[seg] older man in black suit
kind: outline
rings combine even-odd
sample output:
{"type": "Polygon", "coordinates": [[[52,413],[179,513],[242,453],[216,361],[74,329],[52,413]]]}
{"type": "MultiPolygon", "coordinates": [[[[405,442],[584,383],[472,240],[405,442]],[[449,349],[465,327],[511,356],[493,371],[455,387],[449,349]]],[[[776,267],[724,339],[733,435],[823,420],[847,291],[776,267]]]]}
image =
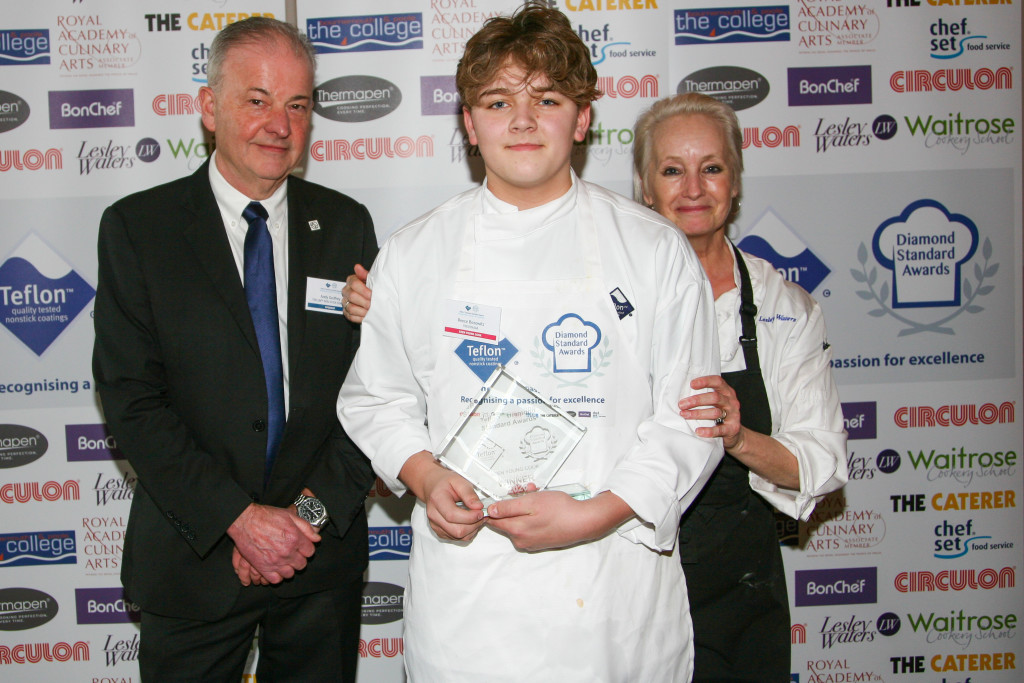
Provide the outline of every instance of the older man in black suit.
{"type": "Polygon", "coordinates": [[[377,248],[371,219],[363,206],[340,193],[288,176],[305,153],[311,122],[315,54],[308,42],[291,26],[272,19],[254,18],[226,26],[210,47],[209,86],[200,90],[203,124],[215,134],[216,153],[196,174],[122,199],[105,211],[100,226],[94,374],[109,427],[138,476],[125,543],[122,579],[130,598],[143,608],[140,665],[144,681],[239,681],[254,634],[259,632],[258,680],[334,681],[355,679],[363,572],[367,562],[366,494],[374,479],[371,468],[337,423],[334,403],[358,342],[358,328],[341,316],[337,293],[354,264],[372,262],[377,248]]]}

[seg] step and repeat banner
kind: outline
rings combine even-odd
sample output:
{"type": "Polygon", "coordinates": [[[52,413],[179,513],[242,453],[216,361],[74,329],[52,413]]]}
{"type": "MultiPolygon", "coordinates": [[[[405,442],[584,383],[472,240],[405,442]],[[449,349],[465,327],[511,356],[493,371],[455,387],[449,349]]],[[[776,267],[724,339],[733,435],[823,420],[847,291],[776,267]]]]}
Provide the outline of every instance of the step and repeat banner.
{"type": "MultiPolygon", "coordinates": [[[[627,195],[631,190],[632,123],[656,98],[695,90],[724,98],[739,112],[746,168],[742,208],[731,234],[742,248],[768,259],[824,307],[849,436],[850,484],[821,503],[807,523],[778,518],[792,609],[792,682],[1012,683],[1024,678],[1024,647],[1016,629],[1024,607],[1020,573],[1024,535],[1022,488],[1022,279],[1021,12],[1019,0],[745,0],[555,0],[589,48],[605,95],[595,104],[592,129],[573,154],[581,176],[627,195]]],[[[6,681],[138,681],[138,609],[119,587],[120,555],[136,476],[106,429],[90,373],[97,225],[103,209],[118,197],[195,171],[215,147],[200,125],[196,95],[205,78],[209,44],[221,27],[255,13],[294,18],[319,51],[314,127],[303,176],[352,195],[370,208],[380,238],[482,178],[482,161],[461,126],[453,74],[465,42],[487,18],[516,8],[509,0],[296,0],[288,8],[283,0],[45,0],[6,8],[0,23],[0,611],[0,678],[6,681]]],[[[409,505],[378,484],[368,500],[371,543],[360,648],[360,680],[402,681],[402,605],[411,537],[409,505]]]]}

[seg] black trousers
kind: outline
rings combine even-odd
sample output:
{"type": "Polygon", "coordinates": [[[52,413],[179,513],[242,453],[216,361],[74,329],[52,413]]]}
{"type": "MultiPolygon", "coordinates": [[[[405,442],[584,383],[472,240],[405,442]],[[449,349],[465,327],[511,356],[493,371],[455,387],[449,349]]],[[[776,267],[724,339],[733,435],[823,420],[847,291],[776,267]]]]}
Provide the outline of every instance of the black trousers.
{"type": "Polygon", "coordinates": [[[225,618],[212,622],[166,617],[143,611],[142,618],[139,660],[141,679],[144,683],[184,682],[193,683],[240,683],[254,638],[258,637],[259,653],[256,674],[259,683],[355,682],[358,659],[359,630],[363,581],[361,576],[348,584],[334,589],[297,597],[280,598],[273,587],[253,586],[241,589],[237,602],[225,618]]]}

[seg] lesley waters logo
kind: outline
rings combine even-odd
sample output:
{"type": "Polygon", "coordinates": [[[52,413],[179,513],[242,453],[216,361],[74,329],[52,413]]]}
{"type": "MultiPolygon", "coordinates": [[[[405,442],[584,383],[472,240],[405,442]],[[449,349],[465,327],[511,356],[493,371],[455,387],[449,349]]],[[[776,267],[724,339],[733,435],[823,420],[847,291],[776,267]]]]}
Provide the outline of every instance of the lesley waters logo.
{"type": "Polygon", "coordinates": [[[978,250],[979,230],[968,216],[951,212],[937,200],[923,199],[911,203],[898,215],[884,221],[875,231],[871,252],[878,264],[891,272],[890,278],[879,278],[876,267],[868,267],[868,250],[862,242],[857,252],[861,270],[851,269],[852,278],[867,288],[857,292],[858,297],[878,305],[868,313],[874,317],[891,316],[904,325],[898,336],[925,331],[946,334],[955,333],[947,323],[964,313],[975,314],[984,310],[978,301],[995,290],[991,282],[1000,264],[992,262],[993,250],[988,237],[982,244],[982,260],[973,262],[973,281],[961,272],[978,250]],[[926,322],[916,321],[901,313],[901,309],[927,309],[943,309],[939,318],[926,322]]]}

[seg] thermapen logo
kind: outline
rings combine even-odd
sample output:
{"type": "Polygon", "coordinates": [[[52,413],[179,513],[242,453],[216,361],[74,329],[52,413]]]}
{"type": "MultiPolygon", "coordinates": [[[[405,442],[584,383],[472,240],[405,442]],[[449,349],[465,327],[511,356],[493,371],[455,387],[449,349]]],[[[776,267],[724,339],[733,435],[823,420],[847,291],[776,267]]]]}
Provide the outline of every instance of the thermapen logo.
{"type": "Polygon", "coordinates": [[[21,425],[5,424],[0,426],[0,469],[17,467],[33,462],[38,459],[47,451],[48,441],[44,435],[36,429],[21,425]]]}
{"type": "Polygon", "coordinates": [[[398,108],[402,100],[401,90],[394,84],[384,79],[366,75],[354,75],[335,78],[325,82],[314,89],[314,112],[325,118],[341,122],[360,122],[373,120],[385,116],[398,108]]]}
{"type": "Polygon", "coordinates": [[[5,327],[37,355],[41,355],[71,323],[93,299],[95,291],[69,264],[35,234],[29,234],[14,250],[0,267],[0,316],[5,327]]]}
{"type": "Polygon", "coordinates": [[[0,90],[0,133],[10,131],[24,123],[29,118],[30,112],[30,108],[27,102],[18,95],[7,91],[0,90]]]}
{"type": "Polygon", "coordinates": [[[733,66],[717,66],[698,70],[684,77],[677,86],[677,93],[699,92],[716,98],[738,111],[752,107],[765,99],[770,91],[769,80],[754,70],[733,66]]]}
{"type": "Polygon", "coordinates": [[[881,223],[874,233],[871,252],[878,264],[891,272],[891,279],[879,279],[876,267],[868,267],[868,251],[863,242],[858,248],[858,259],[862,269],[850,269],[853,279],[867,288],[856,293],[863,299],[878,304],[868,314],[874,317],[891,316],[904,325],[898,336],[926,331],[943,334],[955,334],[948,323],[963,313],[975,314],[985,310],[975,301],[995,290],[991,282],[998,270],[998,264],[991,261],[993,249],[987,237],[982,244],[983,262],[973,264],[974,282],[960,274],[977,250],[980,232],[974,222],[965,215],[951,212],[937,200],[922,199],[910,203],[900,214],[881,223]],[[901,313],[899,309],[927,309],[943,309],[933,321],[917,321],[901,313]]]}
{"type": "Polygon", "coordinates": [[[785,279],[800,285],[811,294],[830,273],[829,269],[770,207],[765,213],[752,224],[751,228],[737,244],[741,249],[770,262],[785,279]]]}
{"type": "Polygon", "coordinates": [[[27,588],[7,588],[0,590],[0,630],[9,631],[30,629],[48,622],[54,618],[60,609],[56,600],[48,594],[38,590],[27,588]]]}

